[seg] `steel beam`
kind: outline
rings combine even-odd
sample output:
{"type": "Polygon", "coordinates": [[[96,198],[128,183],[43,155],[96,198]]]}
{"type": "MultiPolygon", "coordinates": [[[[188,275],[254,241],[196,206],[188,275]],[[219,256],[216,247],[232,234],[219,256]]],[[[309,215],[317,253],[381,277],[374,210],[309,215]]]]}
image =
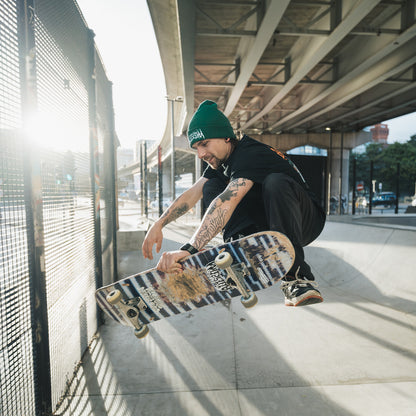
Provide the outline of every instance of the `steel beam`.
{"type": "Polygon", "coordinates": [[[287,96],[292,89],[332,50],[340,43],[361,20],[363,16],[367,15],[381,0],[366,0],[361,2],[350,10],[343,21],[337,26],[329,37],[323,39],[315,38],[311,41],[309,47],[305,48],[305,52],[302,58],[300,59],[296,69],[289,80],[267,103],[261,111],[241,126],[242,130],[248,128],[265,115],[287,96]]]}
{"type": "Polygon", "coordinates": [[[270,3],[259,29],[255,40],[247,54],[241,58],[240,74],[231,93],[226,105],[224,112],[227,116],[231,114],[239,100],[251,76],[259,61],[284,13],[290,2],[290,0],[272,0],[270,3]]]}

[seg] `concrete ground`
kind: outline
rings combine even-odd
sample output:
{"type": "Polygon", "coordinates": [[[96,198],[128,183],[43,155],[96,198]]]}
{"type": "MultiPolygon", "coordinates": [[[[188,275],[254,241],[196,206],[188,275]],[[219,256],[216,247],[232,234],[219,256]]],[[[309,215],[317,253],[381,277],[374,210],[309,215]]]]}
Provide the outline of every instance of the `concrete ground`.
{"type": "MultiPolygon", "coordinates": [[[[197,310],[152,324],[150,335],[143,340],[136,339],[131,328],[121,326],[107,319],[83,360],[70,395],[60,410],[61,415],[162,416],[206,415],[243,416],[283,415],[332,416],[337,415],[416,416],[416,227],[389,228],[349,221],[343,222],[328,222],[321,237],[305,250],[325,300],[322,304],[298,308],[285,307],[279,284],[258,293],[259,303],[255,308],[246,311],[238,299],[197,310]]],[[[149,268],[154,264],[142,259],[139,251],[121,252],[119,266],[121,277],[149,268]]],[[[176,248],[192,234],[193,227],[175,224],[166,231],[164,249],[176,248]]]]}

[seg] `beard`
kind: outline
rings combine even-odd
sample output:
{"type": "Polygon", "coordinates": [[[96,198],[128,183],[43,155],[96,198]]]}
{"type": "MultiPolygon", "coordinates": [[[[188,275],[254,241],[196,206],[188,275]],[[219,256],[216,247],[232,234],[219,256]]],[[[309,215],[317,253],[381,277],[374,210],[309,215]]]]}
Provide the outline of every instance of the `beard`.
{"type": "Polygon", "coordinates": [[[223,164],[224,160],[222,160],[214,156],[213,156],[207,161],[206,162],[212,169],[216,170],[223,164]]]}

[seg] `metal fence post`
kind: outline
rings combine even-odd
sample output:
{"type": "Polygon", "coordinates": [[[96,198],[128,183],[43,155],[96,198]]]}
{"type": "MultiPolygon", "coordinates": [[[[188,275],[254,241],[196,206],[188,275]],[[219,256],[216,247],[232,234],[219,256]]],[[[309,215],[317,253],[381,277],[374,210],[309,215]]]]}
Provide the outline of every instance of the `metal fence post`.
{"type": "Polygon", "coordinates": [[[143,144],[144,150],[143,154],[144,154],[143,166],[144,170],[143,174],[144,180],[144,213],[147,219],[148,217],[148,186],[147,165],[147,145],[146,140],[143,144]]]}
{"type": "Polygon", "coordinates": [[[24,180],[26,217],[30,282],[31,314],[33,349],[33,369],[35,384],[34,390],[36,414],[50,414],[52,407],[52,394],[51,384],[48,316],[46,289],[45,262],[42,185],[40,170],[40,159],[35,145],[30,142],[28,135],[31,129],[31,125],[37,109],[36,49],[35,42],[35,6],[33,0],[18,0],[18,22],[20,66],[21,100],[23,130],[25,146],[24,159],[24,180]]]}
{"type": "Polygon", "coordinates": [[[397,167],[396,182],[396,193],[395,210],[395,214],[398,214],[399,210],[399,205],[400,187],[400,163],[397,163],[397,167]]]}
{"type": "Polygon", "coordinates": [[[331,185],[332,171],[332,156],[333,140],[332,129],[330,129],[329,146],[329,153],[327,161],[328,165],[327,194],[327,215],[328,215],[332,214],[330,209],[331,193],[331,189],[332,183],[331,185]]]}
{"type": "Polygon", "coordinates": [[[116,143],[115,126],[114,115],[113,98],[112,83],[110,83],[109,93],[110,95],[110,115],[109,113],[110,137],[109,154],[108,156],[110,164],[111,174],[111,182],[112,204],[111,211],[112,209],[112,232],[113,248],[114,280],[117,280],[118,273],[117,264],[117,233],[118,225],[117,221],[118,217],[117,204],[117,192],[116,185],[117,177],[116,173],[117,169],[116,164],[116,154],[117,148],[116,143]]]}
{"type": "Polygon", "coordinates": [[[372,208],[373,192],[373,181],[374,167],[374,163],[372,160],[370,163],[370,184],[369,203],[369,213],[371,216],[372,212],[372,208]]]}
{"type": "Polygon", "coordinates": [[[163,213],[163,175],[162,154],[162,149],[160,145],[158,147],[158,212],[159,218],[163,213]]]}
{"type": "Polygon", "coordinates": [[[144,151],[143,142],[140,143],[140,149],[139,147],[140,153],[139,157],[140,159],[140,199],[141,215],[144,216],[145,212],[144,203],[145,205],[145,196],[144,198],[145,193],[144,189],[145,185],[144,172],[144,151]]]}
{"type": "Polygon", "coordinates": [[[355,207],[356,201],[356,169],[357,161],[355,157],[353,160],[353,182],[352,201],[352,215],[355,215],[356,211],[355,207]]]}
{"type": "Polygon", "coordinates": [[[342,196],[343,176],[343,160],[344,134],[344,130],[342,127],[341,131],[341,135],[340,154],[340,163],[339,184],[339,193],[338,210],[338,214],[343,216],[344,212],[342,202],[342,196]]]}
{"type": "MultiPolygon", "coordinates": [[[[94,39],[95,35],[93,31],[89,29],[88,43],[89,59],[88,103],[90,150],[90,162],[92,189],[94,197],[93,205],[94,209],[95,258],[95,268],[96,288],[101,287],[103,282],[102,273],[102,260],[101,237],[100,208],[100,187],[99,164],[99,152],[97,128],[97,103],[96,86],[95,63],[95,46],[94,39]]],[[[98,316],[101,313],[97,305],[98,316]]]]}

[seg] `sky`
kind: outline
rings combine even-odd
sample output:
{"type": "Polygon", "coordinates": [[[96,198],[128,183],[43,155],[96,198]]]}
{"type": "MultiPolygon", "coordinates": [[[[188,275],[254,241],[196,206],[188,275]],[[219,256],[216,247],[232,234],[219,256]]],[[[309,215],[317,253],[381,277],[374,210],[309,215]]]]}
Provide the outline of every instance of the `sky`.
{"type": "Polygon", "coordinates": [[[388,143],[399,142],[405,142],[409,140],[411,136],[416,134],[416,112],[410,114],[392,119],[383,122],[388,125],[389,131],[388,143]]]}
{"type": "MultiPolygon", "coordinates": [[[[152,139],[159,140],[163,135],[167,119],[167,111],[166,88],[160,56],[148,7],[146,0],[77,0],[89,28],[94,31],[96,44],[100,52],[109,80],[113,82],[113,97],[115,113],[115,123],[116,131],[122,147],[127,148],[134,148],[135,141],[143,139],[152,139]]],[[[405,142],[416,133],[416,112],[393,120],[383,121],[389,126],[389,144],[396,141],[405,142]]]]}
{"type": "Polygon", "coordinates": [[[134,148],[135,142],[142,139],[160,139],[165,131],[168,104],[166,98],[166,88],[160,56],[148,7],[146,0],[76,0],[89,27],[95,34],[95,41],[103,61],[108,78],[113,84],[113,101],[115,113],[115,123],[116,131],[122,147],[129,148],[134,148]]]}

